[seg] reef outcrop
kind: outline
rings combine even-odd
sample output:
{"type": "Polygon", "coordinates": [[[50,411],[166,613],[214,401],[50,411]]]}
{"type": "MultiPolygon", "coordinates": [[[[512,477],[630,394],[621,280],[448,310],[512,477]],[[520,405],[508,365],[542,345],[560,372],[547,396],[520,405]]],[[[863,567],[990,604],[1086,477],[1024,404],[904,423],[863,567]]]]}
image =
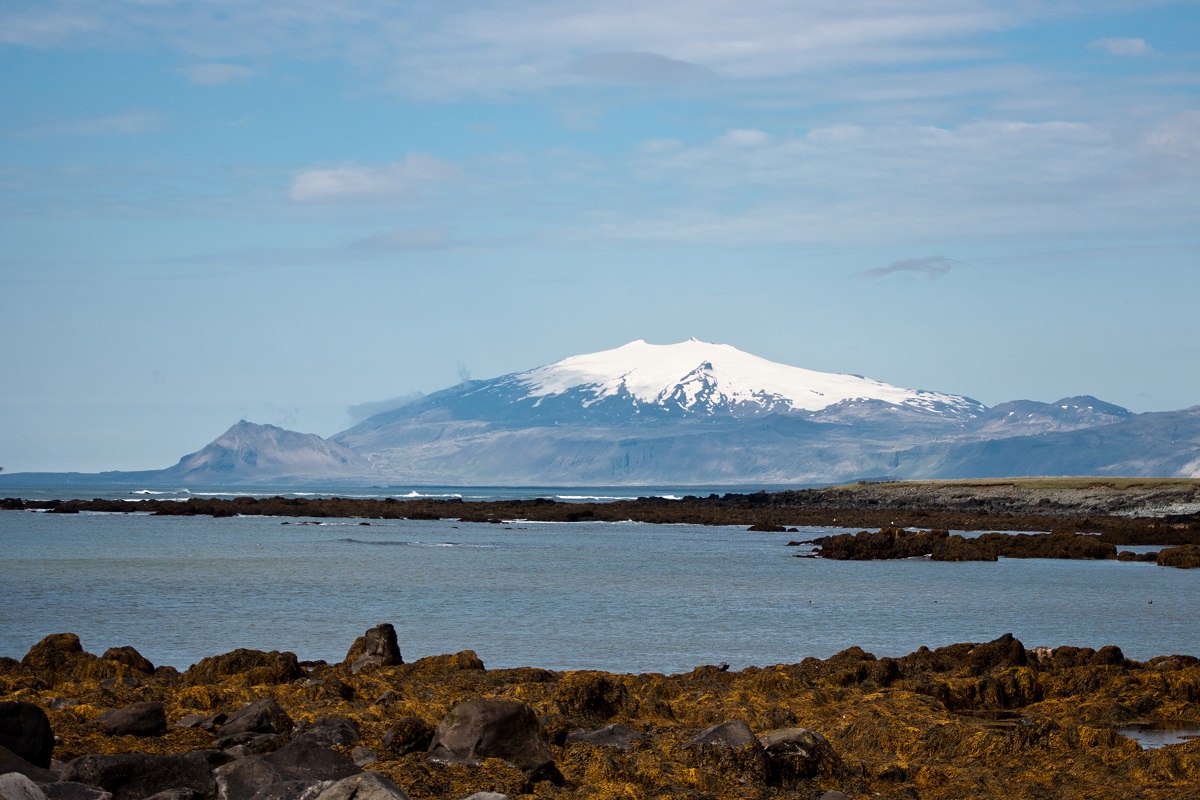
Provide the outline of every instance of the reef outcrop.
{"type": "Polygon", "coordinates": [[[451,498],[384,499],[285,497],[190,498],[184,502],[143,498],[140,502],[113,499],[51,500],[0,499],[0,510],[39,510],[51,513],[103,512],[147,512],[159,515],[231,517],[241,515],[322,518],[453,520],[493,524],[517,519],[548,522],[623,521],[752,526],[754,530],[778,532],[798,525],[855,528],[908,527],[965,531],[1094,532],[1099,540],[1113,545],[1200,545],[1200,479],[1047,478],[984,481],[868,482],[827,488],[766,492],[689,495],[678,498],[646,497],[608,502],[562,502],[547,498],[477,502],[451,498]]]}
{"type": "MultiPolygon", "coordinates": [[[[756,799],[870,797],[946,800],[965,797],[1058,798],[1132,797],[1173,800],[1200,796],[1200,739],[1149,750],[1119,731],[1138,723],[1186,724],[1200,719],[1200,658],[1178,655],[1137,662],[1125,658],[1119,648],[1028,647],[1010,635],[881,659],[855,647],[828,658],[734,671],[707,665],[677,675],[557,672],[531,667],[490,671],[469,652],[354,669],[356,645],[343,663],[303,662],[292,654],[244,651],[203,660],[204,669],[152,668],[128,646],[119,659],[90,656],[70,634],[58,634],[36,645],[22,661],[0,658],[0,785],[38,800],[65,796],[141,800],[155,795],[193,800],[445,798],[459,800],[473,795],[573,799],[608,797],[756,799]],[[167,729],[108,731],[105,724],[121,709],[139,709],[132,717],[166,715],[167,729]]],[[[374,639],[390,645],[386,627],[374,639]]]]}

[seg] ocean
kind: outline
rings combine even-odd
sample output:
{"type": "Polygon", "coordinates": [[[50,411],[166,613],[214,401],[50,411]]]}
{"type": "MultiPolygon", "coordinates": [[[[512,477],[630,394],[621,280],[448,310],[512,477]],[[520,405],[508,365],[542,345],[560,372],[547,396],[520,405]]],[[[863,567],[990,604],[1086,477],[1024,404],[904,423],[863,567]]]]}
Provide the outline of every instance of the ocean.
{"type": "MultiPolygon", "coordinates": [[[[826,657],[855,644],[881,657],[964,641],[988,641],[1010,631],[1028,646],[1118,646],[1131,658],[1200,653],[1195,609],[1200,607],[1200,574],[1143,563],[1003,559],[995,563],[935,563],[924,560],[843,562],[796,558],[787,543],[836,531],[812,527],[790,534],[748,532],[744,528],[597,522],[496,524],[406,520],[315,520],[262,517],[157,517],[146,514],[0,512],[0,656],[19,657],[50,632],[75,632],[90,652],[131,644],[155,663],[184,668],[203,657],[242,647],[292,650],[302,659],[341,660],[354,638],[379,621],[395,624],[405,659],[473,649],[488,666],[674,673],[724,661],[736,669],[826,657]]],[[[560,490],[558,497],[615,496],[599,490],[560,490]]],[[[453,490],[445,494],[488,495],[484,490],[453,490]]],[[[112,496],[85,489],[83,496],[112,496]]]]}

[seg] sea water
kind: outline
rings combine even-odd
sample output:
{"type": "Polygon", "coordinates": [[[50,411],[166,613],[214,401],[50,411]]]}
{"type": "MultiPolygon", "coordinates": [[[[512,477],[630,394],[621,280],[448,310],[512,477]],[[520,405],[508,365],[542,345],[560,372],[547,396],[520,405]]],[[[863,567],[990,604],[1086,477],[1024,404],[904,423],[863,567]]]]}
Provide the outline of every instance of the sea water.
{"type": "Polygon", "coordinates": [[[789,534],[749,532],[739,527],[588,522],[495,524],[405,520],[311,520],[264,517],[158,517],[145,514],[59,514],[6,510],[0,513],[0,655],[18,658],[47,633],[76,632],[89,652],[131,644],[155,663],[185,668],[202,657],[242,647],[293,650],[303,659],[341,660],[354,638],[379,621],[395,624],[405,660],[472,648],[488,666],[675,672],[725,661],[736,669],[827,657],[854,644],[883,657],[964,641],[985,642],[1010,631],[1028,646],[1120,646],[1130,658],[1200,653],[1199,573],[1130,562],[1002,559],[998,562],[937,563],[924,560],[848,562],[796,558],[788,542],[838,531],[813,527],[789,534]]]}

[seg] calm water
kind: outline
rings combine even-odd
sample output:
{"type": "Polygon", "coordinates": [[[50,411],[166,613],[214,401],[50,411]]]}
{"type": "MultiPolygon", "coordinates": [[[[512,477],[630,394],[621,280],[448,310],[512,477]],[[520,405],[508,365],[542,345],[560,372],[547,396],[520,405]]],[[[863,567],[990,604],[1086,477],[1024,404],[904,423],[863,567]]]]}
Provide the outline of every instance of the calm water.
{"type": "Polygon", "coordinates": [[[625,523],[517,524],[510,526],[418,521],[340,521],[318,525],[282,524],[281,518],[172,518],[133,515],[0,512],[0,654],[19,658],[40,638],[52,632],[75,631],[91,653],[130,643],[156,663],[185,667],[202,657],[241,647],[294,650],[302,658],[341,659],[354,637],[378,621],[395,623],[405,659],[473,648],[489,667],[519,666],[674,672],[725,660],[735,667],[793,662],[859,645],[881,657],[962,641],[987,641],[1010,630],[1028,646],[1119,644],[1128,656],[1141,659],[1169,653],[1200,654],[1195,608],[1200,608],[1200,573],[1135,563],[1029,560],[952,564],[918,560],[852,563],[793,558],[786,541],[829,531],[809,528],[802,534],[749,533],[739,528],[625,523]]]}

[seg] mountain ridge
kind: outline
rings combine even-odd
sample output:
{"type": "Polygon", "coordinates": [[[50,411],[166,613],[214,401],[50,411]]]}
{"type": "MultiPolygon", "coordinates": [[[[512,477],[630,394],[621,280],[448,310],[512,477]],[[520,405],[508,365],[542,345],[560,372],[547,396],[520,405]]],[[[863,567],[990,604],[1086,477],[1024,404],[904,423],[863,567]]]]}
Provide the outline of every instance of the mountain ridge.
{"type": "Polygon", "coordinates": [[[672,345],[651,345],[642,340],[488,380],[468,381],[372,416],[327,439],[242,420],[206,446],[164,470],[129,473],[179,485],[341,481],[385,481],[429,485],[671,485],[830,484],[865,478],[952,478],[1082,474],[1179,477],[1200,476],[1200,408],[1140,415],[1087,395],[1063,398],[1053,403],[1018,399],[989,408],[966,396],[897,387],[857,375],[821,373],[771,362],[732,347],[693,340],[672,345]]]}

